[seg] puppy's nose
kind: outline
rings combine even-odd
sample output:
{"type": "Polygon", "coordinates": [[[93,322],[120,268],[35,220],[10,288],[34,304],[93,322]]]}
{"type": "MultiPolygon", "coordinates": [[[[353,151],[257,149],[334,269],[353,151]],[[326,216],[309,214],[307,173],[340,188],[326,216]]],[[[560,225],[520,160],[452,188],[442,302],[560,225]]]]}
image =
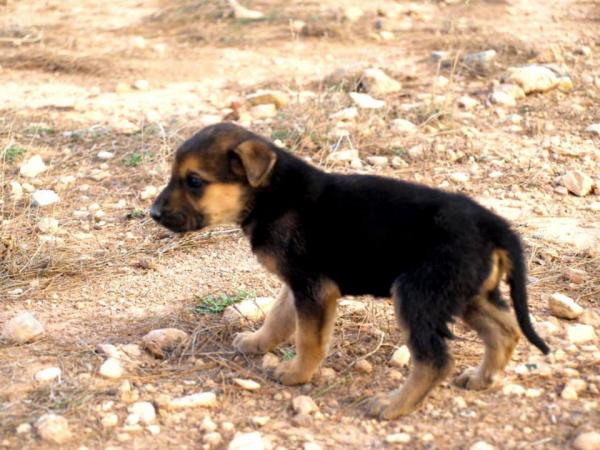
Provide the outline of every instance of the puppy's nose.
{"type": "Polygon", "coordinates": [[[161,217],[161,212],[160,207],[157,206],[155,202],[151,207],[150,211],[150,215],[155,221],[159,221],[161,217]]]}

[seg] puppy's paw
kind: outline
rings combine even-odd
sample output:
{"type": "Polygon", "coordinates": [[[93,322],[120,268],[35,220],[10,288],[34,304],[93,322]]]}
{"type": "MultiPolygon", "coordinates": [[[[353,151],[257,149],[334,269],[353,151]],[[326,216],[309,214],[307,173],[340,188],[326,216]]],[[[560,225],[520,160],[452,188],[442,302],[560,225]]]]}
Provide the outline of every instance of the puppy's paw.
{"type": "Polygon", "coordinates": [[[236,334],[233,341],[233,347],[238,351],[245,354],[257,354],[266,353],[268,350],[262,341],[261,336],[259,332],[242,332],[236,334]]]}
{"type": "Polygon", "coordinates": [[[280,363],[276,368],[273,375],[276,380],[285,385],[293,385],[304,384],[310,381],[312,377],[312,372],[303,369],[296,358],[280,363]]]}
{"type": "Polygon", "coordinates": [[[369,416],[376,417],[378,418],[382,416],[384,411],[389,407],[390,403],[390,399],[389,395],[385,394],[378,394],[373,397],[369,399],[365,403],[366,411],[369,416]]]}
{"type": "Polygon", "coordinates": [[[484,378],[480,372],[479,368],[467,368],[462,374],[455,378],[454,384],[459,387],[470,390],[484,390],[488,388],[493,384],[493,380],[484,378]]]}
{"type": "Polygon", "coordinates": [[[401,416],[410,414],[417,409],[418,405],[411,402],[407,399],[403,398],[397,391],[393,391],[388,394],[379,394],[368,400],[366,404],[367,414],[380,419],[389,420],[395,419],[401,416]]]}

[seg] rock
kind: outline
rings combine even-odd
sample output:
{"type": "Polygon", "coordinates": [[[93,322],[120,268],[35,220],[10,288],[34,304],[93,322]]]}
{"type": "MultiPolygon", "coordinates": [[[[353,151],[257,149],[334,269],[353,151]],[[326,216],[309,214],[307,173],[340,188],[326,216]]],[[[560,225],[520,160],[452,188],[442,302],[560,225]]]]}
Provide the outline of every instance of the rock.
{"type": "Polygon", "coordinates": [[[355,365],[356,370],[363,373],[369,374],[372,372],[373,368],[371,363],[365,359],[359,359],[355,365]]]}
{"type": "Polygon", "coordinates": [[[252,116],[256,119],[269,119],[275,117],[277,114],[277,109],[275,105],[271,103],[269,104],[260,104],[253,107],[249,111],[252,116]]]}
{"type": "Polygon", "coordinates": [[[413,134],[418,132],[418,127],[413,123],[404,119],[399,118],[392,120],[390,128],[393,132],[400,134],[413,134]]]}
{"type": "Polygon", "coordinates": [[[36,177],[47,169],[47,167],[40,155],[34,155],[23,162],[20,167],[19,171],[20,175],[29,178],[34,178],[36,177]]]}
{"type": "Polygon", "coordinates": [[[256,424],[257,426],[261,426],[261,427],[265,425],[270,421],[270,417],[266,416],[256,416],[252,418],[252,423],[256,424]]]}
{"type": "Polygon", "coordinates": [[[124,374],[124,370],[119,360],[111,357],[106,360],[100,367],[99,374],[105,378],[116,379],[120,377],[124,374]]]}
{"type": "Polygon", "coordinates": [[[595,134],[596,136],[600,136],[600,123],[595,123],[590,125],[584,130],[588,133],[595,134]]]}
{"type": "Polygon", "coordinates": [[[529,398],[537,398],[541,396],[543,392],[539,389],[530,388],[526,389],[525,396],[529,398]]]}
{"type": "Polygon", "coordinates": [[[280,361],[278,357],[272,353],[267,353],[263,356],[261,366],[264,370],[273,370],[279,365],[280,361]]]}
{"type": "Polygon", "coordinates": [[[458,98],[457,103],[458,105],[466,110],[470,110],[475,108],[476,107],[481,105],[481,104],[478,100],[466,95],[458,98]]]}
{"type": "Polygon", "coordinates": [[[146,186],[142,192],[140,193],[140,197],[142,200],[146,200],[151,199],[157,196],[158,192],[158,189],[154,186],[146,186]]]}
{"type": "Polygon", "coordinates": [[[293,409],[297,414],[302,415],[308,415],[319,410],[319,408],[311,397],[306,395],[301,395],[296,397],[292,401],[292,405],[293,409]]]}
{"type": "Polygon", "coordinates": [[[586,271],[581,269],[572,268],[568,267],[565,274],[569,281],[576,284],[580,284],[584,283],[588,275],[586,271]]]}
{"type": "Polygon", "coordinates": [[[433,84],[435,88],[442,89],[449,85],[449,79],[443,76],[438,76],[434,79],[433,84]]]}
{"type": "Polygon", "coordinates": [[[453,58],[450,52],[446,51],[434,51],[431,53],[431,57],[434,62],[441,65],[443,67],[445,67],[451,64],[452,64],[453,58]]]}
{"type": "Polygon", "coordinates": [[[337,374],[336,372],[333,368],[327,367],[322,367],[319,371],[319,379],[325,381],[329,381],[334,380],[337,374]]]}
{"type": "Polygon", "coordinates": [[[358,117],[358,109],[355,107],[349,107],[331,115],[330,117],[332,120],[349,121],[350,121],[358,117]]]}
{"type": "Polygon", "coordinates": [[[105,151],[99,151],[96,156],[98,159],[103,160],[108,160],[112,159],[115,155],[113,152],[105,151]]]}
{"type": "Polygon", "coordinates": [[[374,98],[367,94],[356,92],[350,92],[349,95],[353,101],[359,108],[366,109],[379,109],[383,108],[386,104],[386,102],[382,100],[378,100],[374,98]]]}
{"type": "Polygon", "coordinates": [[[370,156],[368,157],[367,158],[367,162],[371,165],[377,167],[384,167],[388,165],[388,158],[384,156],[370,156]]]}
{"type": "Polygon", "coordinates": [[[522,88],[519,85],[507,83],[503,83],[494,87],[493,91],[497,92],[501,92],[506,94],[516,100],[523,99],[526,95],[522,88]]]}
{"type": "Polygon", "coordinates": [[[584,312],[583,308],[579,305],[572,299],[564,294],[559,293],[555,293],[551,295],[549,301],[549,305],[551,313],[556,317],[566,319],[575,319],[580,316],[584,312]]]}
{"type": "Polygon", "coordinates": [[[393,168],[398,169],[404,168],[408,167],[408,163],[398,156],[394,156],[393,158],[392,156],[391,164],[393,168]]]}
{"type": "Polygon", "coordinates": [[[386,436],[385,441],[390,444],[406,444],[410,442],[411,441],[411,437],[409,434],[405,433],[395,433],[386,436]]]}
{"type": "Polygon", "coordinates": [[[561,178],[562,184],[567,188],[569,192],[573,193],[574,195],[582,197],[589,194],[592,190],[594,185],[593,179],[582,172],[578,171],[570,171],[561,178]]]}
{"type": "Polygon", "coordinates": [[[50,217],[43,217],[38,220],[37,226],[38,230],[44,233],[48,234],[55,233],[57,230],[58,232],[59,224],[58,220],[50,217]]]}
{"type": "Polygon", "coordinates": [[[208,432],[210,433],[206,433],[203,437],[203,442],[213,447],[215,447],[222,443],[223,439],[220,433],[216,432],[208,432]]]}
{"type": "Polygon", "coordinates": [[[228,446],[228,450],[266,450],[270,447],[267,443],[263,438],[261,433],[257,432],[251,432],[249,433],[236,433],[233,439],[228,446]]]}
{"type": "Polygon", "coordinates": [[[118,415],[114,413],[110,413],[105,416],[101,419],[101,425],[105,428],[110,428],[115,427],[118,425],[119,419],[118,415]]]}
{"type": "Polygon", "coordinates": [[[161,430],[160,425],[155,424],[153,425],[148,425],[146,428],[146,429],[151,435],[156,436],[160,434],[161,430]]]}
{"type": "Polygon", "coordinates": [[[586,381],[582,379],[578,378],[573,379],[569,380],[561,392],[561,398],[568,400],[576,400],[580,394],[586,390],[588,385],[586,381]]]}
{"type": "Polygon", "coordinates": [[[245,390],[251,391],[255,391],[260,389],[261,385],[255,381],[249,379],[245,379],[235,378],[233,380],[235,384],[236,384],[240,387],[245,390]]]}
{"type": "Polygon", "coordinates": [[[504,395],[513,396],[521,396],[525,395],[526,391],[526,390],[523,386],[516,384],[509,383],[509,384],[504,385],[502,390],[504,395]]]}
{"type": "Polygon", "coordinates": [[[593,326],[589,325],[579,324],[568,326],[567,333],[567,337],[570,342],[576,344],[583,343],[594,340],[596,338],[596,334],[593,326]]]}
{"type": "Polygon", "coordinates": [[[37,372],[34,376],[35,380],[39,382],[46,382],[51,381],[56,379],[60,379],[62,372],[60,368],[56,367],[48,367],[50,368],[43,369],[37,372]]]}
{"type": "Polygon", "coordinates": [[[511,96],[505,92],[501,91],[493,91],[489,97],[490,102],[497,105],[506,106],[516,106],[516,99],[511,96]]]}
{"type": "Polygon", "coordinates": [[[18,434],[24,434],[29,433],[32,429],[32,428],[31,424],[27,423],[23,423],[18,426],[17,425],[16,432],[18,434]]]}
{"type": "Polygon", "coordinates": [[[122,357],[122,356],[121,352],[117,349],[117,347],[111,344],[97,344],[95,349],[96,353],[101,354],[105,356],[110,358],[110,357],[118,359],[122,357]]]}
{"type": "Polygon", "coordinates": [[[415,145],[408,149],[407,153],[410,158],[416,160],[421,159],[424,155],[424,149],[422,145],[415,145]]]}
{"type": "Polygon", "coordinates": [[[350,162],[355,159],[359,158],[359,154],[357,150],[352,149],[350,150],[341,150],[335,151],[329,154],[326,158],[328,162],[350,162]]]}
{"type": "Polygon", "coordinates": [[[38,190],[33,192],[31,197],[33,206],[42,207],[51,205],[57,203],[60,199],[58,195],[52,190],[38,190]]]}
{"type": "Polygon", "coordinates": [[[147,80],[143,79],[138,79],[140,80],[136,80],[133,84],[133,87],[138,90],[147,90],[150,88],[150,84],[147,80]]]}
{"type": "Polygon", "coordinates": [[[578,395],[576,391],[573,387],[569,386],[565,386],[561,392],[561,398],[565,400],[576,400],[578,399],[578,395]]]}
{"type": "Polygon", "coordinates": [[[521,67],[517,67],[509,68],[506,75],[503,78],[503,82],[513,83],[521,86],[526,94],[538,92],[545,92],[558,87],[562,82],[566,88],[569,78],[565,76],[560,76],[548,66],[536,65],[535,64],[521,67]]]}
{"type": "Polygon", "coordinates": [[[400,91],[402,87],[401,83],[388,76],[384,71],[376,68],[369,68],[364,71],[360,80],[360,82],[364,90],[370,94],[375,95],[384,95],[400,91]]]}
{"type": "Polygon", "coordinates": [[[344,18],[351,22],[355,22],[361,18],[364,14],[364,12],[361,8],[354,6],[350,6],[345,8],[344,8],[343,12],[344,18]]]}
{"type": "Polygon", "coordinates": [[[216,431],[218,428],[217,424],[212,420],[210,416],[205,416],[200,426],[201,431],[209,432],[216,431]]]}
{"type": "Polygon", "coordinates": [[[471,70],[481,72],[489,70],[496,56],[496,51],[492,49],[480,52],[467,54],[462,58],[462,62],[464,66],[471,70]]]}
{"type": "Polygon", "coordinates": [[[319,445],[319,444],[312,442],[305,442],[303,446],[303,450],[323,450],[322,446],[319,445]]]}
{"type": "Polygon", "coordinates": [[[236,19],[249,20],[257,20],[262,19],[266,16],[260,11],[250,9],[243,6],[238,3],[237,0],[228,0],[229,6],[231,7],[233,14],[236,19]]]}
{"type": "Polygon", "coordinates": [[[271,297],[257,297],[259,298],[247,299],[236,304],[228,306],[223,313],[222,320],[227,323],[237,323],[245,321],[256,321],[262,319],[271,308],[276,300],[271,297]]]}
{"type": "Polygon", "coordinates": [[[455,172],[451,174],[449,178],[454,182],[459,183],[465,183],[469,181],[471,176],[467,173],[463,172],[455,172]]]}
{"type": "Polygon", "coordinates": [[[32,341],[34,340],[44,333],[44,327],[30,312],[22,312],[7,322],[5,323],[2,335],[3,338],[11,342],[20,344],[32,341]]]}
{"type": "Polygon", "coordinates": [[[409,349],[405,344],[395,351],[389,361],[390,365],[397,367],[403,367],[407,366],[410,360],[411,354],[409,349]]]}
{"type": "Polygon", "coordinates": [[[491,445],[484,441],[477,441],[477,442],[470,446],[468,450],[495,450],[495,447],[491,445]]]}
{"type": "Polygon", "coordinates": [[[121,350],[128,356],[134,358],[140,357],[142,355],[142,351],[139,345],[135,344],[126,344],[121,346],[121,350]]]}
{"type": "Polygon", "coordinates": [[[216,406],[217,399],[215,394],[211,392],[203,392],[201,393],[197,393],[173,399],[169,402],[168,407],[175,410],[201,407],[206,408],[211,408],[216,406]]]}
{"type": "Polygon", "coordinates": [[[600,432],[594,431],[590,431],[579,434],[573,441],[572,446],[575,450],[600,450],[600,432]]]}
{"type": "Polygon", "coordinates": [[[268,104],[273,104],[279,109],[285,107],[289,103],[289,99],[288,95],[284,92],[275,90],[260,90],[256,92],[246,96],[246,101],[249,105],[254,106],[268,104]]]}
{"type": "Polygon", "coordinates": [[[164,358],[171,352],[187,344],[189,337],[187,333],[181,330],[174,328],[167,328],[163,329],[158,329],[148,332],[142,339],[142,347],[154,356],[158,358],[164,358]]]}
{"type": "Polygon", "coordinates": [[[139,417],[139,421],[141,424],[148,425],[154,422],[156,418],[156,412],[154,407],[152,403],[144,401],[136,402],[129,406],[128,411],[133,414],[139,417]]]}
{"type": "Polygon", "coordinates": [[[70,440],[72,436],[69,427],[68,421],[64,417],[50,413],[42,416],[36,421],[35,426],[37,432],[43,440],[52,442],[56,444],[63,444],[70,440]]]}
{"type": "Polygon", "coordinates": [[[23,189],[20,183],[16,181],[12,181],[10,182],[11,190],[11,198],[16,201],[22,199],[23,195],[23,189]]]}

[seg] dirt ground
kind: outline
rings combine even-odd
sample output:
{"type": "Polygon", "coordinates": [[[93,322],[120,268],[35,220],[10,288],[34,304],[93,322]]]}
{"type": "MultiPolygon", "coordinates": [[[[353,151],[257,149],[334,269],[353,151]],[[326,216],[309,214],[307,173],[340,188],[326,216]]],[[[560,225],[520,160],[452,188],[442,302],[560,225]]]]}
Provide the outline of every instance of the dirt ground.
{"type": "MultiPolygon", "coordinates": [[[[251,0],[243,4],[265,14],[260,21],[234,18],[225,0],[3,1],[0,9],[0,326],[18,313],[29,310],[46,327],[43,336],[23,346],[0,340],[0,447],[17,449],[64,448],[115,449],[226,448],[236,433],[258,431],[271,448],[340,449],[390,448],[467,449],[482,440],[474,449],[567,449],[581,432],[600,430],[600,134],[585,130],[600,118],[600,1],[405,1],[251,0]],[[219,314],[204,313],[197,308],[208,296],[276,296],[278,282],[258,265],[241,233],[231,226],[178,237],[156,226],[146,215],[155,193],[167,181],[173,149],[197,129],[228,117],[281,142],[287,149],[331,170],[376,173],[466,193],[509,219],[522,235],[527,249],[531,311],[537,329],[553,349],[546,358],[522,339],[501,383],[485,392],[465,391],[447,382],[433,392],[420,411],[392,422],[367,418],[360,402],[372,395],[395,388],[405,379],[408,368],[389,365],[392,352],[406,341],[395,322],[390,301],[365,297],[341,304],[334,340],[322,373],[309,385],[291,388],[272,381],[260,358],[237,355],[230,344],[236,331],[258,328],[260,323],[226,324],[219,314]],[[529,95],[514,106],[491,105],[487,96],[507,68],[530,63],[552,63],[567,66],[574,88],[529,95]],[[97,373],[105,357],[96,351],[97,344],[138,344],[149,330],[173,326],[191,334],[191,344],[162,361],[145,354],[132,358],[120,379],[106,379],[97,373]],[[379,68],[403,84],[398,92],[374,96],[386,102],[384,109],[360,109],[357,118],[340,125],[333,114],[353,104],[347,92],[327,75],[358,64],[379,68]],[[246,109],[245,96],[262,88],[286,91],[291,101],[270,118],[246,109]],[[52,444],[27,427],[49,411],[66,417],[73,437],[63,444],[52,444]],[[172,411],[160,407],[160,398],[209,391],[217,394],[217,406],[172,411]],[[463,54],[495,49],[495,61],[483,70],[471,70],[461,63],[446,67],[433,61],[433,51],[449,51],[455,64],[463,54]],[[579,319],[568,321],[551,316],[547,300],[555,291],[570,296],[586,310],[579,319]],[[125,423],[131,402],[152,401],[159,412],[153,428],[125,423]],[[588,175],[597,187],[581,198],[567,193],[559,178],[575,169],[588,175]],[[584,343],[571,343],[566,331],[578,322],[594,326],[597,336],[584,343]],[[33,155],[41,155],[48,169],[31,179],[18,174],[21,164],[33,155]],[[53,189],[61,200],[52,206],[31,207],[30,190],[53,189]],[[320,411],[298,418],[290,404],[297,395],[310,395],[320,411]],[[361,162],[332,165],[329,153],[357,148],[361,162]],[[60,367],[62,376],[51,382],[34,382],[34,373],[48,367],[60,367]],[[398,117],[412,121],[419,128],[413,133],[398,133],[389,124],[398,117]],[[574,378],[584,381],[575,398],[563,398],[563,387],[574,378]],[[232,379],[249,378],[261,384],[257,391],[242,390],[232,379]],[[373,364],[372,374],[359,371],[354,365],[363,358],[373,364]],[[461,109],[457,99],[468,94],[477,103],[461,109]],[[385,156],[396,163],[369,164],[369,156],[385,156]],[[47,216],[58,220],[58,227],[49,230],[42,224],[47,216]],[[116,413],[117,425],[105,426],[102,418],[116,413]],[[111,159],[98,159],[100,151],[113,153],[111,159]],[[14,195],[15,180],[24,191],[14,195]],[[354,18],[355,6],[364,14],[354,18]]],[[[479,362],[483,349],[475,334],[457,322],[452,348],[456,361],[455,374],[479,362]]],[[[289,358],[291,347],[276,351],[278,359],[289,358]]]]}

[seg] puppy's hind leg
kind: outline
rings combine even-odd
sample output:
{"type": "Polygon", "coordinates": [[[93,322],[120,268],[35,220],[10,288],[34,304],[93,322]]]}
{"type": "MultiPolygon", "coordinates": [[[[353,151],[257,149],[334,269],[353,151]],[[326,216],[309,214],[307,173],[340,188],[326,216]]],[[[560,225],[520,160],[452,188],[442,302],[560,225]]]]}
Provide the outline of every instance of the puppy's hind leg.
{"type": "Polygon", "coordinates": [[[296,312],[294,304],[294,296],[291,290],[287,285],[283,285],[276,301],[272,308],[268,313],[263,324],[260,329],[255,332],[243,332],[236,335],[233,341],[233,347],[241,353],[252,354],[266,353],[285,341],[293,334],[296,328],[296,312]]]}

